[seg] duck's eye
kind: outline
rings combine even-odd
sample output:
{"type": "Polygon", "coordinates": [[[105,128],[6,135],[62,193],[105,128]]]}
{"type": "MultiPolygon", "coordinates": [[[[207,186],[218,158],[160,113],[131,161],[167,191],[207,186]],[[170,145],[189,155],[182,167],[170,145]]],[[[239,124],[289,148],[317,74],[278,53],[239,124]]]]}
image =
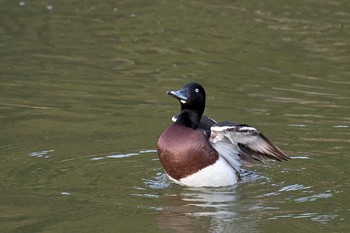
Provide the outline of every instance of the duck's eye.
{"type": "Polygon", "coordinates": [[[199,91],[198,87],[197,89],[196,87],[195,92],[198,93],[199,91]]]}

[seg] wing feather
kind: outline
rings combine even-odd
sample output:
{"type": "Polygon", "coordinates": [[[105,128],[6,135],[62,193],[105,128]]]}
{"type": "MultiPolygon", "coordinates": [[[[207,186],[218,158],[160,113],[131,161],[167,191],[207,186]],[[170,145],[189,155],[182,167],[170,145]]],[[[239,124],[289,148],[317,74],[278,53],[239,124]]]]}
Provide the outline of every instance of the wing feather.
{"type": "Polygon", "coordinates": [[[261,133],[255,128],[250,126],[232,122],[219,122],[221,123],[214,124],[211,128],[211,135],[209,140],[213,145],[223,140],[228,139],[231,144],[236,147],[239,153],[242,166],[253,166],[255,163],[255,161],[259,161],[263,163],[263,164],[267,164],[268,159],[271,159],[279,161],[285,161],[291,159],[280,149],[270,140],[261,133]]]}

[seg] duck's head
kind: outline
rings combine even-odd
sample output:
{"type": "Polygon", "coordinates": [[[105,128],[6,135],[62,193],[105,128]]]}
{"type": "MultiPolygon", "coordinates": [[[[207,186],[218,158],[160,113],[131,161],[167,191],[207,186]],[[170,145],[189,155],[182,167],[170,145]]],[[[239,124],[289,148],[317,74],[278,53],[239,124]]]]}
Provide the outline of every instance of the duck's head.
{"type": "Polygon", "coordinates": [[[180,121],[187,126],[193,128],[197,127],[205,108],[206,94],[204,88],[198,83],[192,82],[185,85],[182,89],[176,90],[167,91],[167,94],[179,100],[181,107],[181,112],[177,117],[177,121],[180,121]]]}

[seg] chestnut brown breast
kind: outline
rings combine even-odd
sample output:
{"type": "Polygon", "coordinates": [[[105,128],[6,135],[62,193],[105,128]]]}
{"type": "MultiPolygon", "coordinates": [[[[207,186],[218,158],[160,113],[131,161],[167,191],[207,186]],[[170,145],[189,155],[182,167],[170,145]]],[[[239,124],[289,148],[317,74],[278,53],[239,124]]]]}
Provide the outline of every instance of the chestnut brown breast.
{"type": "Polygon", "coordinates": [[[214,163],[219,157],[218,153],[215,150],[210,144],[202,132],[174,123],[163,132],[158,141],[158,155],[161,163],[168,175],[178,180],[194,173],[214,163]]]}

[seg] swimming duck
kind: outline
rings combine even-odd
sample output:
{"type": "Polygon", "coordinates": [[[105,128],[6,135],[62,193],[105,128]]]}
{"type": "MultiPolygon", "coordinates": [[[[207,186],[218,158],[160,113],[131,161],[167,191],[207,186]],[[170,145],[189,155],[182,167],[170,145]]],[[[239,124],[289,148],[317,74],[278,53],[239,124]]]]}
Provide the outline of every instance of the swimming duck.
{"type": "Polygon", "coordinates": [[[157,144],[159,160],[169,178],[178,184],[195,187],[199,187],[203,186],[212,187],[227,186],[232,185],[240,181],[240,170],[241,166],[251,167],[255,165],[255,161],[259,161],[266,165],[268,159],[280,161],[285,161],[290,159],[286,154],[255,128],[244,124],[227,121],[217,123],[216,121],[203,115],[206,99],[206,94],[204,88],[198,83],[193,82],[186,84],[181,90],[176,90],[168,91],[167,94],[179,100],[181,106],[181,110],[179,114],[173,117],[174,123],[165,129],[159,139],[157,144]]]}

